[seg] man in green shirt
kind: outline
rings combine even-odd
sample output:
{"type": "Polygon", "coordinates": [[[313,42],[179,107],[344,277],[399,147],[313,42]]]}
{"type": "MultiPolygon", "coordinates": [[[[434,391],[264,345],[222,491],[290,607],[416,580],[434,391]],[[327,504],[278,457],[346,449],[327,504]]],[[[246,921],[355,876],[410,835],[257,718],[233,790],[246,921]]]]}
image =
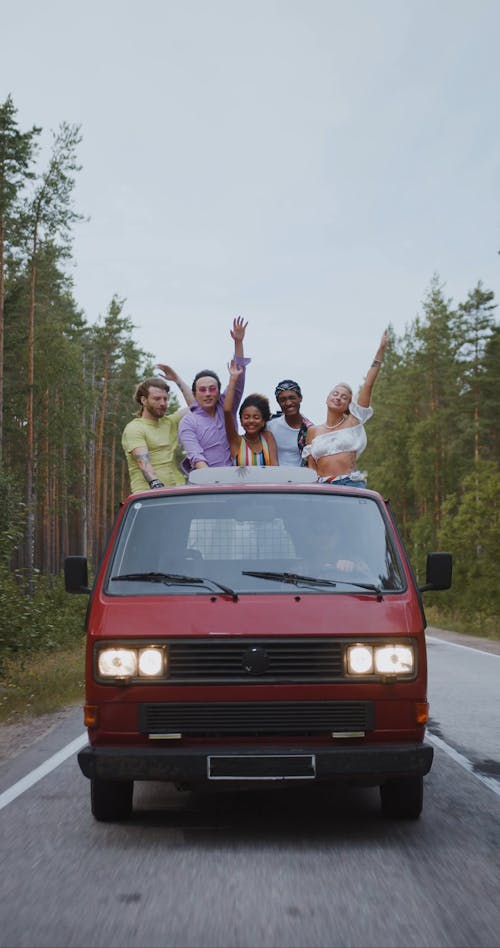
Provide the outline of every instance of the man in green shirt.
{"type": "Polygon", "coordinates": [[[169,386],[166,380],[175,382],[180,388],[188,406],[195,400],[191,390],[175,371],[168,365],[159,365],[164,377],[153,377],[145,379],[137,388],[134,397],[140,408],[139,415],[126,425],[122,435],[122,444],[127,460],[131,489],[131,493],[184,483],[185,479],[177,467],[175,455],[178,444],[178,427],[181,419],[188,409],[184,408],[167,415],[169,386]]]}

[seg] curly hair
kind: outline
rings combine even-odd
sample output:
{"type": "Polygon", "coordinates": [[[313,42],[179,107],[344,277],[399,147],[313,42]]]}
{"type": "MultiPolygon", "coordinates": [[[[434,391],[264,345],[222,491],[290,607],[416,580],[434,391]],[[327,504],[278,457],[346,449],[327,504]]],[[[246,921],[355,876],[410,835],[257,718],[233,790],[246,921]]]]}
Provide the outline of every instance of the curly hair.
{"type": "Polygon", "coordinates": [[[264,426],[270,420],[271,414],[269,402],[267,397],[258,393],[252,393],[245,398],[240,407],[239,412],[239,417],[241,422],[242,411],[249,407],[254,407],[258,409],[261,414],[264,421],[264,426]]]}

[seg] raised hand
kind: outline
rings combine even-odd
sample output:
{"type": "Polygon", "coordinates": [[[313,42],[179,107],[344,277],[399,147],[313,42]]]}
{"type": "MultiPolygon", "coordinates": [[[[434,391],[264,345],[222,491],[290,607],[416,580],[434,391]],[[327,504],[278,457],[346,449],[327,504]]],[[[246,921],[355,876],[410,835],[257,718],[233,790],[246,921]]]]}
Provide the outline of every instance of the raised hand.
{"type": "Polygon", "coordinates": [[[380,349],[385,350],[389,342],[389,333],[387,329],[383,332],[380,344],[380,349]]]}
{"type": "Polygon", "coordinates": [[[231,331],[230,329],[230,334],[233,339],[235,343],[239,343],[243,342],[248,321],[246,323],[243,317],[236,317],[233,321],[233,327],[231,331]]]}
{"type": "Polygon", "coordinates": [[[389,333],[387,329],[383,333],[373,362],[371,368],[379,368],[382,364],[385,351],[389,342],[389,333]]]}
{"type": "Polygon", "coordinates": [[[173,382],[177,382],[178,377],[176,372],[169,365],[157,363],[154,367],[160,369],[163,373],[166,379],[173,382]]]}
{"type": "Polygon", "coordinates": [[[235,361],[231,360],[227,365],[230,377],[230,379],[236,381],[240,377],[244,370],[242,366],[237,365],[235,361]]]}

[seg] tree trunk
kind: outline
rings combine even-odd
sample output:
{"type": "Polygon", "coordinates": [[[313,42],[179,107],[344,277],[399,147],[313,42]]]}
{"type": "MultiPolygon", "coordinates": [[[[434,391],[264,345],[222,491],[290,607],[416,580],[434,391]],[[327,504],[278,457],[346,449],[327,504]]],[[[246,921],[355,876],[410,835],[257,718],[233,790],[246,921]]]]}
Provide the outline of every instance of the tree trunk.
{"type": "Polygon", "coordinates": [[[3,459],[3,441],[4,387],[4,307],[5,293],[4,260],[4,230],[3,221],[0,219],[0,468],[1,470],[3,459]]]}
{"type": "Polygon", "coordinates": [[[116,434],[113,434],[111,445],[110,472],[110,488],[109,511],[108,521],[110,527],[113,522],[115,509],[115,493],[116,487],[115,483],[116,471],[116,434]]]}
{"type": "Polygon", "coordinates": [[[24,551],[24,564],[26,572],[28,592],[33,593],[34,547],[35,528],[34,455],[34,334],[35,326],[36,272],[37,233],[36,226],[33,241],[29,286],[28,342],[27,347],[27,382],[28,386],[26,416],[26,451],[25,466],[26,472],[25,487],[26,521],[24,551]]]}
{"type": "Polygon", "coordinates": [[[50,521],[51,500],[50,493],[49,435],[49,420],[48,415],[49,393],[46,389],[43,394],[42,405],[42,432],[40,458],[40,478],[43,485],[43,494],[41,504],[41,518],[39,546],[40,550],[40,567],[43,572],[50,573],[53,569],[50,521]]]}
{"type": "Polygon", "coordinates": [[[103,516],[104,506],[102,500],[103,489],[102,480],[103,453],[104,445],[104,434],[107,403],[109,362],[109,353],[106,351],[104,362],[103,381],[103,385],[97,430],[96,447],[95,472],[95,489],[94,493],[95,497],[94,530],[95,535],[94,539],[99,559],[101,554],[103,535],[103,516]]]}
{"type": "Polygon", "coordinates": [[[70,551],[69,526],[68,493],[67,448],[63,444],[61,453],[62,457],[62,466],[63,478],[61,486],[62,495],[60,499],[59,505],[61,513],[61,535],[62,549],[58,558],[55,563],[56,571],[59,572],[62,568],[65,555],[68,555],[70,551]]]}

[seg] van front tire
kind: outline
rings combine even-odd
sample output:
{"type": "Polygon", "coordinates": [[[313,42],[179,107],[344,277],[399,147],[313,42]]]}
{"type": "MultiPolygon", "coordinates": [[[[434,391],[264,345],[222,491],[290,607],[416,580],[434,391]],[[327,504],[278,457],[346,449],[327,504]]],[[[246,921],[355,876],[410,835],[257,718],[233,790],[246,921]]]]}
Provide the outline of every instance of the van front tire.
{"type": "Polygon", "coordinates": [[[106,822],[124,821],[132,815],[133,793],[133,781],[114,781],[97,778],[91,778],[91,808],[94,818],[99,821],[106,822]]]}
{"type": "Polygon", "coordinates": [[[414,776],[416,777],[398,778],[390,779],[380,786],[381,805],[383,815],[390,818],[407,819],[416,819],[421,815],[423,804],[423,776],[414,776]]]}

